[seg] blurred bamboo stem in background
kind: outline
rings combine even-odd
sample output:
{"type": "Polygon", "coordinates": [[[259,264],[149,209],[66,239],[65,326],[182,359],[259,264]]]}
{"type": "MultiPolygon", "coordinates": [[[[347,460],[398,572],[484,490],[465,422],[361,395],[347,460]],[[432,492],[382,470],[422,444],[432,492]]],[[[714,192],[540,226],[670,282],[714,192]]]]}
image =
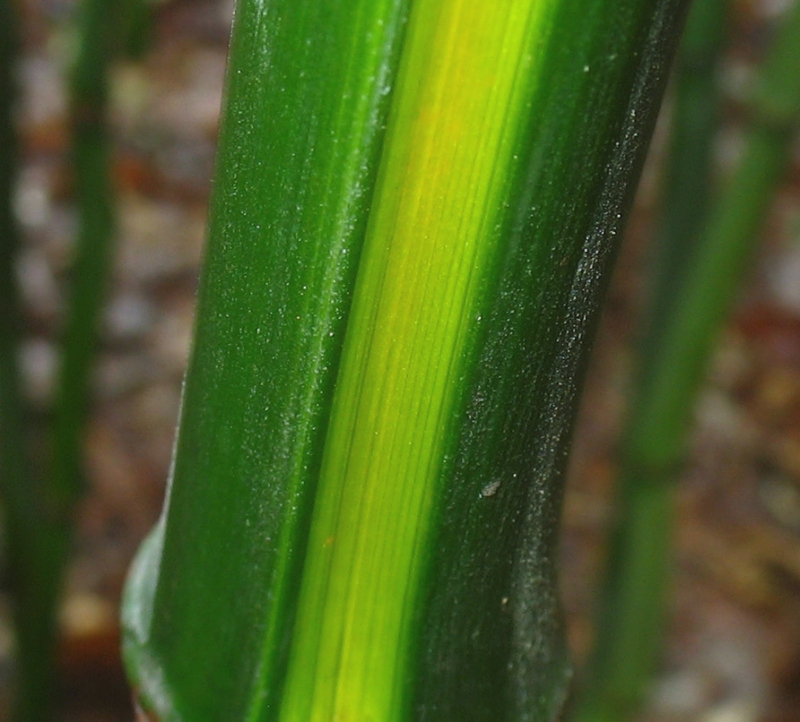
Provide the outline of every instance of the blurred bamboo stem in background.
{"type": "Polygon", "coordinates": [[[764,65],[753,97],[751,119],[740,161],[718,200],[706,214],[714,122],[718,114],[718,92],[713,88],[716,56],[720,50],[726,0],[698,0],[689,21],[677,91],[674,143],[666,193],[661,254],[652,319],[645,339],[639,383],[621,459],[618,523],[611,540],[609,570],[598,628],[598,642],[585,698],[576,715],[580,722],[627,719],[641,702],[660,651],[663,610],[668,577],[674,481],[684,459],[694,403],[716,338],[745,276],[762,225],[791,156],[790,148],[800,116],[800,3],[793,3],[764,65]]]}
{"type": "Polygon", "coordinates": [[[54,697],[57,614],[64,568],[69,554],[74,507],[82,492],[81,455],[90,373],[110,265],[113,230],[112,198],[106,125],[107,68],[114,49],[114,15],[120,7],[105,0],[86,0],[80,8],[77,55],[71,78],[72,156],[80,227],[72,273],[72,290],[64,341],[60,382],[55,403],[52,465],[43,479],[32,478],[26,457],[26,435],[16,359],[21,312],[13,267],[17,237],[11,201],[16,146],[11,115],[13,95],[12,64],[17,46],[12,2],[4,1],[0,29],[3,33],[2,122],[3,163],[2,176],[2,292],[2,406],[3,500],[5,505],[8,560],[13,579],[17,664],[14,718],[24,722],[50,719],[54,697]]]}
{"type": "Polygon", "coordinates": [[[85,0],[79,8],[77,52],[70,79],[71,155],[79,226],[75,249],[65,330],[62,339],[60,370],[54,408],[52,465],[49,470],[43,502],[50,540],[47,576],[51,584],[45,598],[49,606],[45,613],[49,617],[56,617],[63,576],[71,545],[74,509],[83,492],[83,446],[86,418],[91,394],[91,372],[98,339],[105,296],[111,270],[114,231],[113,200],[107,121],[108,70],[118,39],[120,3],[107,0],[85,0]]]}
{"type": "Polygon", "coordinates": [[[62,348],[60,375],[55,406],[53,464],[47,498],[56,524],[66,523],[76,500],[82,492],[82,441],[91,387],[90,381],[92,362],[97,344],[105,293],[111,268],[114,228],[108,133],[106,122],[108,84],[107,71],[114,48],[115,12],[119,10],[119,3],[106,0],[85,0],[81,8],[78,51],[71,77],[71,102],[72,160],[79,227],[71,276],[70,296],[62,348]]]}
{"type": "Polygon", "coordinates": [[[722,95],[718,78],[720,62],[726,39],[727,21],[730,0],[696,0],[691,10],[674,70],[675,84],[669,144],[664,172],[661,209],[650,268],[653,287],[648,299],[649,306],[643,343],[642,377],[657,363],[660,331],[680,295],[681,282],[692,260],[697,238],[707,215],[716,176],[713,158],[714,145],[721,117],[722,95]]]}
{"type": "Polygon", "coordinates": [[[0,159],[0,491],[2,495],[6,560],[12,589],[17,658],[16,669],[15,720],[42,720],[48,717],[54,631],[54,616],[49,613],[48,540],[41,532],[41,486],[33,475],[29,457],[25,407],[21,391],[17,355],[21,330],[22,314],[15,265],[19,236],[13,206],[18,144],[13,120],[16,95],[14,72],[19,46],[17,19],[13,0],[1,0],[0,5],[0,159]]]}

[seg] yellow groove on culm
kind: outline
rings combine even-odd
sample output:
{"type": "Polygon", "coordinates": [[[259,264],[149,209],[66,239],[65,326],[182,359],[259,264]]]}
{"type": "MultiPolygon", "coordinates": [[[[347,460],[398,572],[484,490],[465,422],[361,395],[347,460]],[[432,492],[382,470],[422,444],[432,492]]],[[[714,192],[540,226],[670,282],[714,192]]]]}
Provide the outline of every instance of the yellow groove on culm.
{"type": "Polygon", "coordinates": [[[519,135],[524,132],[539,73],[539,58],[553,4],[550,0],[424,0],[412,9],[343,353],[323,459],[280,718],[284,722],[345,720],[386,722],[407,718],[411,611],[416,602],[446,436],[453,412],[467,331],[477,319],[481,274],[497,249],[503,211],[516,165],[519,135]]]}

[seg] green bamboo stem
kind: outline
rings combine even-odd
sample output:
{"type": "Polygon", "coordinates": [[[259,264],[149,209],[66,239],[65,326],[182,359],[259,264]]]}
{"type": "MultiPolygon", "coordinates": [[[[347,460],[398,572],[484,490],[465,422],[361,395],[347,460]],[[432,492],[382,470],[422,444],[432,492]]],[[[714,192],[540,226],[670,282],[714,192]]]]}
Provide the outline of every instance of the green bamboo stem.
{"type": "Polygon", "coordinates": [[[121,20],[120,25],[124,39],[124,51],[126,56],[133,59],[137,59],[143,55],[147,48],[151,33],[152,15],[152,0],[122,0],[121,20]]]}
{"type": "Polygon", "coordinates": [[[583,721],[628,719],[643,697],[660,648],[664,595],[668,575],[674,481],[685,455],[693,404],[716,338],[748,269],[759,231],[787,165],[800,111],[800,4],[792,5],[761,72],[752,105],[751,124],[745,138],[743,154],[732,177],[700,226],[694,209],[689,208],[688,226],[695,229],[695,247],[682,251],[688,260],[675,266],[678,279],[674,291],[663,291],[669,299],[660,307],[660,319],[647,340],[641,384],[632,413],[622,457],[619,523],[612,538],[609,572],[590,687],[576,717],[583,721]]]}
{"type": "Polygon", "coordinates": [[[580,379],[611,264],[648,141],[685,5],[667,0],[475,2],[471,0],[344,0],[317,2],[239,0],[235,17],[208,245],[170,488],[162,520],[139,554],[126,591],[124,652],[130,676],[147,713],[160,720],[554,720],[561,712],[569,677],[556,597],[554,558],[562,479],[580,379]]]}
{"type": "Polygon", "coordinates": [[[18,243],[18,230],[13,208],[13,196],[17,165],[17,140],[13,117],[17,93],[13,77],[18,45],[14,4],[11,0],[3,0],[0,5],[0,146],[4,150],[0,154],[0,472],[2,476],[2,490],[7,516],[14,516],[10,509],[24,508],[21,492],[25,487],[30,474],[25,456],[24,423],[17,358],[21,321],[21,312],[18,285],[14,267],[18,243]]]}
{"type": "Polygon", "coordinates": [[[650,336],[657,338],[680,291],[685,270],[690,267],[697,236],[706,217],[715,181],[713,155],[721,113],[721,90],[718,76],[721,56],[725,45],[727,8],[730,0],[694,0],[676,61],[674,101],[667,163],[664,172],[661,211],[650,273],[649,309],[645,321],[647,328],[644,345],[645,366],[652,364],[657,351],[647,351],[648,347],[657,345],[657,340],[649,341],[650,336]]]}
{"type": "Polygon", "coordinates": [[[18,144],[12,117],[15,93],[13,70],[18,43],[14,2],[5,0],[0,5],[0,100],[2,107],[0,118],[0,245],[0,488],[4,513],[6,560],[10,572],[16,648],[12,717],[19,722],[38,722],[48,719],[52,700],[52,657],[55,621],[50,602],[50,536],[43,524],[41,480],[34,475],[28,454],[27,415],[21,393],[17,355],[19,347],[22,311],[14,265],[19,239],[12,203],[18,144]]]}
{"type": "MultiPolygon", "coordinates": [[[[14,494],[6,490],[9,524],[9,559],[19,578],[15,591],[18,679],[15,719],[29,722],[50,719],[54,697],[57,614],[63,572],[70,546],[73,506],[81,494],[80,455],[90,365],[107,272],[112,228],[106,140],[103,116],[105,111],[105,73],[110,45],[107,2],[90,0],[83,5],[78,58],[74,69],[72,88],[73,156],[75,160],[80,229],[73,269],[73,289],[65,335],[59,391],[56,400],[52,464],[44,481],[19,478],[14,494]]],[[[21,455],[25,439],[15,439],[21,455]]]]}
{"type": "Polygon", "coordinates": [[[23,509],[25,497],[21,492],[26,487],[29,471],[25,451],[24,430],[25,425],[17,359],[22,314],[17,280],[14,268],[18,243],[18,230],[13,208],[13,196],[17,165],[17,139],[13,119],[14,106],[17,94],[13,76],[18,45],[14,4],[11,0],[3,0],[0,4],[0,106],[0,146],[4,150],[0,154],[0,472],[2,476],[2,492],[8,518],[16,515],[11,509],[23,509]]]}
{"type": "Polygon", "coordinates": [[[661,442],[649,434],[639,433],[632,444],[652,460],[665,465],[677,460],[683,448],[693,394],[700,382],[714,339],[731,306],[751,259],[757,235],[791,158],[789,151],[800,119],[800,74],[797,70],[800,59],[800,7],[793,4],[780,29],[773,48],[766,60],[751,106],[751,125],[745,137],[742,156],[728,185],[714,207],[700,239],[691,271],[687,276],[682,296],[664,343],[663,361],[651,384],[653,390],[642,417],[650,425],[652,419],[661,418],[661,442]]]}
{"type": "Polygon", "coordinates": [[[65,523],[83,490],[82,467],[82,443],[90,393],[90,378],[111,262],[114,229],[108,131],[106,123],[108,68],[114,48],[115,3],[107,0],[85,0],[79,8],[79,35],[78,52],[71,75],[72,165],[79,226],[72,266],[66,327],[62,339],[62,354],[54,417],[54,449],[49,501],[55,522],[65,523]]]}

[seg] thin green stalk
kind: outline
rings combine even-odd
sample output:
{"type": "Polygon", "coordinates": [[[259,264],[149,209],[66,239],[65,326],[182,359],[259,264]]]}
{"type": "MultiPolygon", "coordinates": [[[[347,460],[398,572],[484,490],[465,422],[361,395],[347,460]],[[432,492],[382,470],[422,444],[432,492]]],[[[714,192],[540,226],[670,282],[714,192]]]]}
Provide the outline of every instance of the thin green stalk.
{"type": "Polygon", "coordinates": [[[0,467],[3,501],[9,521],[25,508],[23,491],[29,478],[24,429],[25,424],[17,359],[22,318],[18,285],[14,267],[18,244],[18,230],[13,208],[13,196],[17,167],[17,140],[13,117],[17,93],[14,80],[14,71],[18,47],[15,8],[12,0],[1,0],[0,5],[0,147],[2,151],[0,155],[0,467]]]}
{"type": "Polygon", "coordinates": [[[751,108],[751,123],[745,138],[743,154],[729,182],[700,227],[692,209],[686,223],[695,230],[694,248],[685,246],[686,261],[675,264],[676,286],[660,310],[659,326],[651,332],[646,350],[642,381],[630,421],[622,460],[619,523],[612,539],[610,567],[590,688],[576,718],[583,721],[627,719],[642,699],[659,651],[664,592],[667,579],[674,481],[685,454],[693,404],[716,338],[746,273],[761,226],[789,161],[791,145],[800,116],[800,6],[796,2],[788,13],[761,72],[751,108]]]}
{"type": "Polygon", "coordinates": [[[560,713],[570,678],[556,596],[555,548],[564,465],[585,358],[613,257],[647,144],[685,6],[678,0],[510,0],[501,4],[474,0],[271,0],[240,0],[236,11],[207,252],[173,469],[163,517],[132,569],[124,609],[126,665],[145,709],[160,720],[311,720],[554,720],[560,713]]]}
{"type": "Polygon", "coordinates": [[[13,2],[6,0],[0,4],[0,100],[2,107],[0,122],[0,245],[0,477],[5,526],[5,548],[11,583],[16,647],[13,719],[22,722],[38,722],[48,719],[52,702],[52,657],[55,622],[50,599],[50,536],[43,524],[42,481],[35,476],[28,455],[27,416],[21,392],[17,357],[21,329],[22,311],[14,266],[19,238],[12,203],[17,154],[17,140],[13,122],[14,91],[13,69],[18,43],[13,2]]]}
{"type": "Polygon", "coordinates": [[[40,573],[47,560],[46,541],[39,532],[41,517],[36,502],[36,483],[28,456],[27,419],[21,392],[17,358],[21,329],[22,313],[17,280],[14,268],[19,238],[13,207],[13,199],[18,145],[13,119],[15,97],[14,66],[18,49],[17,20],[13,0],[3,0],[0,4],[0,294],[0,490],[4,514],[6,563],[9,569],[13,601],[16,653],[14,701],[14,720],[29,722],[47,719],[49,699],[42,691],[48,689],[51,676],[49,659],[52,617],[41,619],[42,579],[40,573]]]}
{"type": "Polygon", "coordinates": [[[25,453],[24,430],[25,423],[22,405],[17,357],[21,325],[21,312],[18,285],[14,267],[18,244],[18,230],[13,208],[13,196],[17,167],[17,139],[13,116],[17,94],[14,79],[14,71],[18,47],[15,7],[12,0],[1,0],[0,5],[0,147],[2,151],[0,155],[0,471],[2,482],[3,501],[8,518],[15,516],[15,510],[24,508],[22,492],[30,475],[25,453]]]}
{"type": "Polygon", "coordinates": [[[124,52],[130,58],[135,59],[143,55],[146,50],[151,35],[152,15],[152,0],[122,0],[121,20],[119,24],[122,29],[124,52]]]}
{"type": "MultiPolygon", "coordinates": [[[[12,203],[17,144],[12,118],[14,96],[13,65],[17,48],[16,19],[12,0],[0,2],[0,99],[3,105],[0,120],[0,292],[0,482],[4,505],[7,558],[11,576],[16,638],[16,678],[14,720],[33,722],[49,719],[52,713],[58,599],[71,536],[71,512],[80,493],[80,453],[89,371],[109,262],[112,223],[105,122],[106,70],[113,47],[113,3],[89,0],[82,5],[77,58],[71,84],[73,147],[80,228],[73,274],[72,297],[64,343],[60,391],[56,404],[52,474],[46,481],[35,477],[29,462],[25,412],[20,392],[17,353],[22,312],[14,267],[18,238],[12,203]]],[[[143,2],[130,2],[131,9],[142,15],[143,2]]]]}
{"type": "Polygon", "coordinates": [[[790,149],[800,121],[800,6],[794,2],[782,23],[774,46],[765,62],[751,105],[751,124],[745,137],[742,156],[730,181],[714,207],[698,243],[698,248],[669,332],[665,337],[663,361],[651,384],[653,391],[643,419],[662,419],[660,444],[650,434],[639,434],[633,446],[647,452],[648,457],[659,462],[674,460],[683,446],[693,393],[700,382],[714,338],[726,316],[751,260],[756,238],[791,159],[790,149]]]}
{"type": "Polygon", "coordinates": [[[722,95],[718,75],[726,35],[729,0],[694,0],[676,61],[674,99],[667,165],[664,172],[661,212],[650,273],[649,307],[645,322],[647,329],[644,344],[645,367],[651,364],[658,351],[647,351],[649,346],[657,346],[657,340],[676,298],[680,296],[684,272],[691,264],[698,234],[706,218],[715,183],[714,148],[721,115],[722,95]]]}
{"type": "Polygon", "coordinates": [[[114,227],[112,182],[110,175],[110,154],[107,121],[108,68],[115,49],[115,22],[120,3],[107,0],[84,0],[79,9],[79,33],[78,50],[72,71],[70,89],[73,175],[79,227],[71,271],[67,319],[62,341],[62,354],[55,407],[52,479],[48,491],[53,520],[58,524],[65,523],[83,490],[82,467],[82,443],[89,398],[91,394],[90,379],[112,256],[114,227]]]}
{"type": "MultiPolygon", "coordinates": [[[[71,539],[72,511],[81,492],[80,449],[88,389],[89,369],[107,271],[112,228],[105,128],[105,72],[111,42],[108,21],[111,4],[102,0],[90,0],[83,5],[78,58],[72,84],[73,154],[75,160],[80,229],[73,272],[73,290],[64,342],[61,376],[55,411],[54,451],[48,477],[42,481],[21,476],[21,466],[15,482],[4,489],[7,509],[9,559],[15,578],[18,684],[15,719],[33,722],[50,718],[54,696],[54,668],[57,637],[57,611],[63,572],[71,539]]],[[[3,439],[12,441],[20,460],[26,446],[22,427],[3,439]]],[[[3,314],[3,322],[18,320],[18,313],[3,314]]],[[[13,294],[13,276],[3,288],[13,294]]],[[[3,353],[14,354],[11,338],[3,353]]]]}

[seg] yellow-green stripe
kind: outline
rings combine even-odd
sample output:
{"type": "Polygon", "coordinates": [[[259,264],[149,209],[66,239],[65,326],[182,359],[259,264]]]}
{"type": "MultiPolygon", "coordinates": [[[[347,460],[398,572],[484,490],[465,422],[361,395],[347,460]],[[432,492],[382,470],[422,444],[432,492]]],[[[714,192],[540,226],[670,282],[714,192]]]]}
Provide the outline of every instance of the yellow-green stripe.
{"type": "Polygon", "coordinates": [[[428,535],[449,424],[455,410],[455,390],[471,325],[477,324],[482,276],[496,249],[510,180],[514,175],[519,122],[536,86],[537,56],[547,29],[551,0],[442,0],[418,4],[412,11],[375,198],[357,282],[323,460],[281,714],[281,720],[390,720],[404,717],[410,619],[423,567],[421,553],[428,535]]]}

